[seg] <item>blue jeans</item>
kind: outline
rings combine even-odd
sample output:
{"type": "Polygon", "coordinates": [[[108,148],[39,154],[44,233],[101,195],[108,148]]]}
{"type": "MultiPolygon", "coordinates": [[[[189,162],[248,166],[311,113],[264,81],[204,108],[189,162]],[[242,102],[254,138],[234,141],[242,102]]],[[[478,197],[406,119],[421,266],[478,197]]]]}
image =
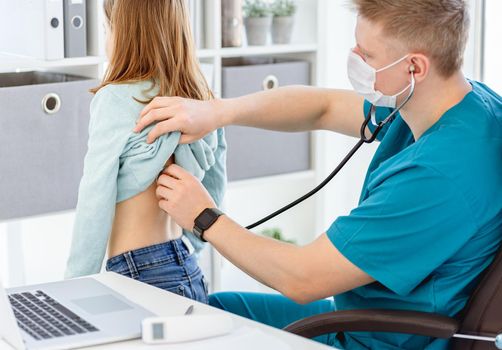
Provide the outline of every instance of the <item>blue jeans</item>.
{"type": "Polygon", "coordinates": [[[125,276],[203,303],[208,303],[207,286],[204,276],[197,263],[197,259],[195,255],[190,253],[188,248],[181,238],[180,239],[169,241],[165,243],[154,245],[124,253],[111,258],[106,262],[106,270],[115,272],[125,276]]]}
{"type": "MultiPolygon", "coordinates": [[[[301,319],[311,316],[334,311],[335,307],[333,299],[326,299],[317,301],[304,305],[299,304],[279,294],[254,293],[244,292],[222,292],[209,295],[209,304],[215,307],[270,326],[281,329],[290,324],[301,319]]],[[[337,343],[336,334],[332,333],[312,339],[330,346],[341,346],[337,343]]]]}

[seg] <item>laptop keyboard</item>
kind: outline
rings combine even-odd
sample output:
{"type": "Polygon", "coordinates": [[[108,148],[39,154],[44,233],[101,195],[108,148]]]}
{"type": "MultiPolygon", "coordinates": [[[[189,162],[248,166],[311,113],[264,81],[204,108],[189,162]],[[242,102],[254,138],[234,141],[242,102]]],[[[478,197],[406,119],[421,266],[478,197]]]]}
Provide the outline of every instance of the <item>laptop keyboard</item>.
{"type": "Polygon", "coordinates": [[[43,292],[38,290],[34,293],[26,292],[13,294],[9,295],[9,300],[12,306],[18,324],[20,328],[37,340],[45,340],[53,338],[82,334],[99,331],[97,328],[71,311],[43,292]]]}

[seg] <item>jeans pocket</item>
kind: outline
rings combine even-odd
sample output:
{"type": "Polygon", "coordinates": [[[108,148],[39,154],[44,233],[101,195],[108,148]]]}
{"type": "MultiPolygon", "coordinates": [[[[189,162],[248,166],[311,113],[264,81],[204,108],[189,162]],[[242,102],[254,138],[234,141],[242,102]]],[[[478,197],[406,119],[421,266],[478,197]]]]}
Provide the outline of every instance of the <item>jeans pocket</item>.
{"type": "Polygon", "coordinates": [[[205,298],[204,303],[207,304],[209,303],[209,299],[208,295],[209,295],[208,287],[208,283],[204,275],[202,277],[202,283],[205,295],[204,294],[205,298]]]}
{"type": "Polygon", "coordinates": [[[192,286],[193,297],[191,298],[202,303],[207,304],[208,304],[208,293],[207,284],[205,278],[205,277],[200,269],[199,268],[199,272],[191,278],[192,286]]]}
{"type": "Polygon", "coordinates": [[[187,297],[187,286],[183,284],[177,284],[179,285],[172,287],[171,285],[170,287],[163,285],[165,286],[157,286],[160,288],[172,293],[185,297],[187,297]]]}
{"type": "Polygon", "coordinates": [[[187,276],[183,267],[178,265],[173,264],[171,265],[159,266],[141,270],[139,273],[140,279],[141,281],[152,285],[166,283],[167,285],[172,284],[176,284],[182,281],[188,280],[187,276]]]}

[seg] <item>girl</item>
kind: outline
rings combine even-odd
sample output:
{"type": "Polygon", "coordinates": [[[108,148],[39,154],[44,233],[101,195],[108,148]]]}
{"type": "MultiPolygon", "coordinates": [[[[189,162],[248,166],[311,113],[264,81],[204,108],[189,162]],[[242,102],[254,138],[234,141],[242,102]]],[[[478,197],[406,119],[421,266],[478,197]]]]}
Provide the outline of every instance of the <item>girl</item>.
{"type": "Polygon", "coordinates": [[[221,203],[226,181],[225,164],[226,146],[222,129],[190,145],[179,145],[180,132],[172,133],[159,138],[152,144],[146,143],[146,136],[151,127],[136,135],[132,130],[142,108],[156,96],[177,96],[201,100],[212,99],[212,94],[200,71],[190,28],[185,0],[104,0],[106,18],[108,69],[102,83],[91,91],[96,94],[91,104],[88,149],[84,166],[84,173],[80,185],[72,245],[65,277],[69,278],[100,272],[108,242],[108,259],[106,269],[203,302],[207,302],[207,290],[203,275],[197,264],[194,250],[200,250],[203,246],[191,233],[185,232],[159,207],[156,192],[156,179],[165,166],[175,162],[199,178],[217,203],[221,203]]]}

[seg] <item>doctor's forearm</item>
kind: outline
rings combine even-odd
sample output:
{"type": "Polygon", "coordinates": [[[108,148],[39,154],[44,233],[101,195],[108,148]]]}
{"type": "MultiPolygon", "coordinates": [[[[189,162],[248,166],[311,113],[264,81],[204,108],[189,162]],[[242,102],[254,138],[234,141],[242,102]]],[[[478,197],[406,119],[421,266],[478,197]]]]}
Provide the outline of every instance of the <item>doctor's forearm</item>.
{"type": "Polygon", "coordinates": [[[319,129],[319,121],[329,108],[329,99],[330,95],[329,90],[304,86],[289,86],[256,93],[236,98],[219,100],[221,111],[222,121],[224,125],[237,125],[254,127],[273,130],[293,132],[319,129]]]}
{"type": "Polygon", "coordinates": [[[243,228],[226,216],[222,216],[211,228],[204,233],[204,238],[210,242],[218,251],[236,266],[257,280],[290,298],[301,302],[302,286],[306,286],[307,270],[306,266],[308,261],[302,255],[302,248],[297,246],[256,235],[243,228]],[[302,264],[296,262],[304,261],[302,264]]]}

